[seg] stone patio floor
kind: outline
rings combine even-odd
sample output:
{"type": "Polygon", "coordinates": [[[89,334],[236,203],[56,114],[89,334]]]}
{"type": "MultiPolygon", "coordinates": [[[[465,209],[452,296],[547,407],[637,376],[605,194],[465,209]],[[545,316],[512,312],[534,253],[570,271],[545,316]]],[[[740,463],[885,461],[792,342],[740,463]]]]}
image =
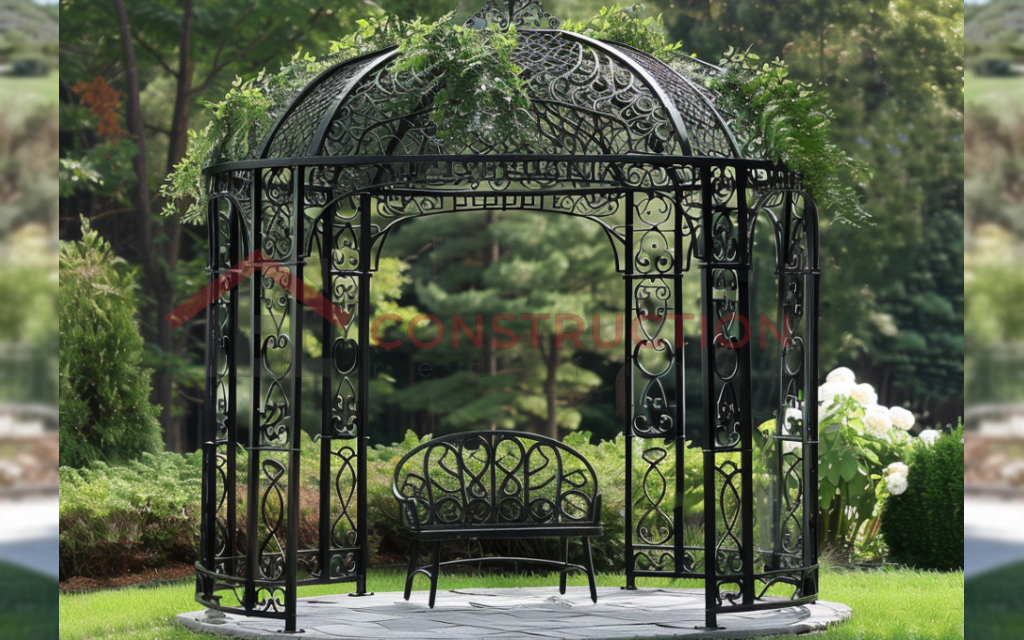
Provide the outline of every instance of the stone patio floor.
{"type": "Polygon", "coordinates": [[[841,604],[825,602],[766,611],[719,615],[719,631],[704,630],[704,596],[702,590],[600,588],[598,604],[591,603],[587,588],[571,587],[563,597],[556,588],[477,589],[439,591],[435,609],[426,607],[427,592],[413,592],[411,602],[404,601],[401,593],[383,593],[355,598],[346,594],[299,599],[298,611],[299,635],[282,633],[283,622],[205,611],[177,615],[178,622],[191,629],[235,638],[333,640],[395,640],[399,639],[420,640],[611,640],[641,638],[745,638],[812,633],[851,617],[851,608],[841,604]]]}

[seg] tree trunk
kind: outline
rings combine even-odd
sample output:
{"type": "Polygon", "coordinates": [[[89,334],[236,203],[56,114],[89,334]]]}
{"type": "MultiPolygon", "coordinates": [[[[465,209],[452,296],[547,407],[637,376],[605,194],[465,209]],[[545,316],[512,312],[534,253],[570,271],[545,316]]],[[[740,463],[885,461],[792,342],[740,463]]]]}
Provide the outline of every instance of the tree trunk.
{"type": "MultiPolygon", "coordinates": [[[[137,179],[135,227],[145,281],[154,299],[150,312],[156,323],[156,342],[162,355],[172,353],[173,344],[170,326],[162,317],[171,310],[171,293],[169,283],[160,263],[154,255],[152,237],[152,216],[146,156],[145,130],[141,111],[138,69],[127,11],[123,0],[112,0],[118,20],[126,82],[126,127],[129,135],[137,144],[137,153],[133,160],[133,169],[137,179]]],[[[172,379],[166,366],[161,363],[154,376],[152,398],[161,408],[160,422],[164,429],[165,447],[175,452],[181,449],[181,435],[171,427],[172,379]]]]}
{"type": "MultiPolygon", "coordinates": [[[[182,0],[182,22],[174,106],[169,130],[168,153],[166,163],[166,173],[170,174],[187,153],[190,118],[193,95],[194,63],[191,53],[191,42],[194,14],[193,0],[182,0]]],[[[172,272],[177,268],[182,242],[182,227],[180,221],[184,209],[190,205],[187,201],[176,202],[177,214],[163,223],[169,240],[165,253],[165,259],[168,270],[172,272]]],[[[174,450],[184,450],[188,441],[184,417],[169,416],[164,428],[175,435],[180,444],[174,450]]],[[[190,343],[190,336],[183,331],[173,348],[176,357],[183,357],[190,343]]],[[[169,298],[173,299],[174,293],[169,284],[169,298]]],[[[189,411],[180,412],[187,416],[189,411]]]]}
{"type": "MultiPolygon", "coordinates": [[[[191,112],[194,68],[194,61],[191,55],[191,46],[192,26],[194,15],[193,0],[183,0],[182,5],[183,14],[174,108],[169,130],[169,139],[166,171],[169,175],[187,154],[189,121],[191,112]]],[[[189,202],[178,202],[178,214],[173,217],[172,226],[169,230],[170,241],[167,252],[167,264],[172,271],[176,268],[181,246],[181,232],[180,217],[183,209],[188,206],[189,202]]]]}
{"type": "Polygon", "coordinates": [[[547,421],[546,428],[548,436],[554,439],[558,439],[558,426],[556,406],[556,374],[559,363],[560,357],[559,351],[556,347],[556,338],[553,333],[549,338],[549,348],[547,354],[542,351],[542,355],[547,366],[547,375],[544,386],[547,403],[547,421]]]}

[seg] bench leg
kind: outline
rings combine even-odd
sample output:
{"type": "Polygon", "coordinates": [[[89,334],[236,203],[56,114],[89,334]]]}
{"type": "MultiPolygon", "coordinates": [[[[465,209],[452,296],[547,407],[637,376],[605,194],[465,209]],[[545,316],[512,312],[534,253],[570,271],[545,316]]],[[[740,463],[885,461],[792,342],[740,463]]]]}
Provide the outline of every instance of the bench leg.
{"type": "Polygon", "coordinates": [[[436,595],[437,584],[439,575],[440,557],[440,542],[435,542],[432,551],[432,557],[431,580],[429,600],[429,608],[434,608],[436,595]]]}
{"type": "Polygon", "coordinates": [[[592,551],[589,537],[583,537],[587,566],[586,564],[590,591],[592,602],[597,603],[597,596],[595,575],[592,555],[592,551]]]}
{"type": "Polygon", "coordinates": [[[411,590],[414,577],[414,572],[418,567],[419,553],[419,540],[414,537],[410,546],[409,555],[410,556],[404,593],[404,600],[409,601],[411,594],[411,590]]]}
{"type": "Polygon", "coordinates": [[[564,567],[560,574],[560,581],[559,586],[560,592],[563,596],[566,592],[567,577],[569,565],[569,537],[561,538],[562,551],[564,567]]]}

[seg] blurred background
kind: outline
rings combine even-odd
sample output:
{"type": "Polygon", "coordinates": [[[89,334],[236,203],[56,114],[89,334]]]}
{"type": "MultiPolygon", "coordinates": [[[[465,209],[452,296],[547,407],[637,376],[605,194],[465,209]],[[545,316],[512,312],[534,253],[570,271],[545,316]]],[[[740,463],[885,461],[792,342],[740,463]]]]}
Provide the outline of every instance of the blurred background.
{"type": "Polygon", "coordinates": [[[1024,121],[1024,2],[1002,0],[965,6],[966,117],[965,122],[965,292],[967,302],[965,320],[965,540],[966,614],[980,639],[1001,625],[996,637],[1020,637],[1024,632],[1024,618],[1013,612],[1013,604],[984,604],[993,590],[1024,591],[1024,349],[1024,121]]]}
{"type": "Polygon", "coordinates": [[[57,73],[59,28],[57,4],[34,3],[27,0],[1,0],[0,5],[0,243],[0,371],[0,637],[56,638],[57,553],[58,427],[57,217],[58,181],[54,168],[58,147],[57,73]]]}

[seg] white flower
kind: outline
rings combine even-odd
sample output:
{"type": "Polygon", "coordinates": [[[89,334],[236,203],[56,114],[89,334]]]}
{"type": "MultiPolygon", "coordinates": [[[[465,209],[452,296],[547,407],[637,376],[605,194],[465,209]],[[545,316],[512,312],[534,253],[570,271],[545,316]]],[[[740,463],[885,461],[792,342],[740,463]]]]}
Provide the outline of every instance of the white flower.
{"type": "Polygon", "coordinates": [[[853,383],[856,381],[855,375],[853,371],[846,367],[839,367],[828,374],[826,378],[826,382],[853,383]]]}
{"type": "Polygon", "coordinates": [[[849,396],[853,390],[854,384],[851,382],[827,382],[820,386],[818,391],[819,401],[826,407],[831,407],[836,397],[841,396],[849,396]]]}
{"type": "Polygon", "coordinates": [[[892,422],[895,427],[903,431],[907,431],[912,428],[915,423],[915,419],[912,413],[902,407],[895,406],[889,409],[889,415],[892,422]]]}
{"type": "Polygon", "coordinates": [[[800,430],[799,426],[803,419],[803,413],[801,409],[791,407],[786,409],[784,417],[782,432],[784,434],[791,434],[800,430]]]}
{"type": "Polygon", "coordinates": [[[906,477],[909,472],[908,466],[904,463],[896,461],[890,464],[884,469],[883,474],[887,477],[894,475],[897,475],[906,477]]]}
{"type": "Polygon", "coordinates": [[[872,405],[865,409],[864,423],[866,432],[877,437],[884,437],[892,426],[892,421],[886,408],[879,405],[872,405]]]}
{"type": "Polygon", "coordinates": [[[905,475],[893,474],[886,477],[886,484],[890,494],[893,495],[900,495],[906,491],[908,484],[907,478],[905,475]]]}
{"type": "Polygon", "coordinates": [[[797,441],[783,440],[782,443],[782,449],[784,454],[792,453],[795,452],[799,453],[802,448],[802,443],[797,441]]]}
{"type": "Polygon", "coordinates": [[[867,383],[862,383],[853,387],[850,394],[858,403],[865,407],[867,407],[878,404],[878,396],[873,387],[867,383]]]}
{"type": "Polygon", "coordinates": [[[927,446],[932,446],[935,442],[941,435],[937,430],[930,429],[926,429],[921,432],[918,436],[927,446]]]}

